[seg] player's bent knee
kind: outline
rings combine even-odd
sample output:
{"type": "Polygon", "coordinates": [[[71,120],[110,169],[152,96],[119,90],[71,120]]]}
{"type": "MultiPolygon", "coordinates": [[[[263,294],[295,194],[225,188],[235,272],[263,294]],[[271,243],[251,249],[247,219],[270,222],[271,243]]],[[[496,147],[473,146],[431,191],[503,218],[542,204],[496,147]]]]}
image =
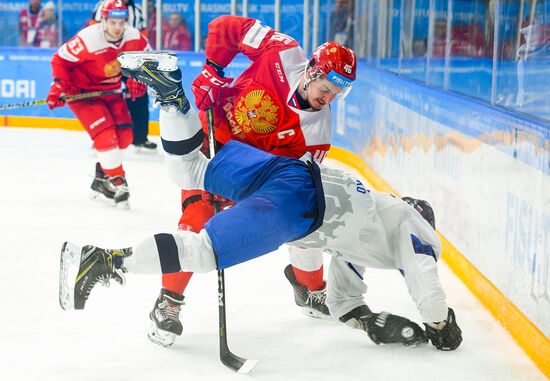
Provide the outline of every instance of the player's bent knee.
{"type": "Polygon", "coordinates": [[[118,139],[114,127],[112,128],[105,129],[96,135],[93,139],[94,145],[93,143],[94,148],[98,151],[106,151],[111,150],[118,147],[118,139]]]}
{"type": "Polygon", "coordinates": [[[116,129],[116,134],[118,143],[118,147],[121,149],[125,149],[126,148],[132,143],[133,139],[133,132],[132,128],[120,128],[116,129]]]}

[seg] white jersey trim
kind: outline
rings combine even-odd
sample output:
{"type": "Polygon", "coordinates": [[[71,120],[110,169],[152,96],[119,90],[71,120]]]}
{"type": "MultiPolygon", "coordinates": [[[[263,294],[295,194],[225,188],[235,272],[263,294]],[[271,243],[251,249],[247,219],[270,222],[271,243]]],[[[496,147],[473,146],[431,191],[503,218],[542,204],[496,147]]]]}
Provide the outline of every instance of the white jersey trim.
{"type": "Polygon", "coordinates": [[[69,53],[67,48],[66,43],[59,48],[58,52],[58,56],[63,59],[70,62],[77,62],[79,61],[77,57],[76,57],[70,53],[69,53]]]}
{"type": "Polygon", "coordinates": [[[296,90],[303,75],[304,75],[306,66],[308,61],[306,56],[301,47],[297,46],[292,48],[284,50],[279,53],[284,72],[289,84],[289,92],[287,95],[286,102],[288,103],[290,99],[296,90]]]}
{"type": "Polygon", "coordinates": [[[106,40],[105,35],[102,29],[103,28],[101,24],[94,24],[80,31],[78,35],[85,45],[89,53],[93,53],[105,49],[112,47],[112,48],[119,49],[127,42],[141,38],[140,32],[136,29],[130,26],[127,27],[123,35],[122,41],[118,47],[106,40]]]}
{"type": "Polygon", "coordinates": [[[330,144],[332,139],[332,133],[331,110],[329,106],[325,106],[319,111],[306,111],[297,109],[293,109],[298,115],[300,119],[300,123],[306,146],[326,144],[330,144]]]}

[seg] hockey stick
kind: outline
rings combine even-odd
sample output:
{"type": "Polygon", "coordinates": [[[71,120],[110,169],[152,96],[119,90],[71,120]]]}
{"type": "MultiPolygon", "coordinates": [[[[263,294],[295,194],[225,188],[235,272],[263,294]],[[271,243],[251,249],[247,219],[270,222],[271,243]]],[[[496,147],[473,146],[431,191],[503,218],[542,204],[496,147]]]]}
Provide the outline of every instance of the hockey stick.
{"type": "MultiPolygon", "coordinates": [[[[103,96],[114,94],[123,93],[122,89],[116,89],[114,90],[96,91],[67,96],[63,98],[67,102],[103,96]]],[[[2,105],[0,105],[0,110],[14,109],[24,107],[42,105],[47,104],[47,99],[41,99],[43,100],[38,100],[2,105]]]]}
{"type": "MultiPolygon", "coordinates": [[[[224,269],[218,269],[218,293],[219,315],[219,332],[220,354],[220,359],[223,364],[229,368],[239,373],[248,373],[254,368],[257,363],[257,360],[247,359],[242,358],[232,353],[228,347],[227,336],[225,297],[225,286],[224,269]]],[[[213,158],[215,154],[215,142],[214,135],[213,112],[211,108],[206,110],[208,129],[208,137],[210,158],[213,158]]]]}

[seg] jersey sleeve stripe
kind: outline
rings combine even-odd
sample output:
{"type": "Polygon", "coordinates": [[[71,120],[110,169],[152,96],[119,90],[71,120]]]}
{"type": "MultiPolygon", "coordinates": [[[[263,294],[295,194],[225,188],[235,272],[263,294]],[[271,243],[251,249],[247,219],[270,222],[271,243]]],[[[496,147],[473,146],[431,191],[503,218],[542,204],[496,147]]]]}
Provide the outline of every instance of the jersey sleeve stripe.
{"type": "Polygon", "coordinates": [[[61,46],[58,52],[59,57],[68,61],[73,62],[78,62],[79,60],[77,57],[68,52],[68,50],[66,44],[65,44],[61,46]]]}
{"type": "Polygon", "coordinates": [[[204,133],[201,128],[195,135],[188,139],[184,140],[174,141],[166,140],[161,137],[161,140],[164,151],[170,154],[177,155],[186,155],[196,150],[201,147],[204,139],[204,133]]]}

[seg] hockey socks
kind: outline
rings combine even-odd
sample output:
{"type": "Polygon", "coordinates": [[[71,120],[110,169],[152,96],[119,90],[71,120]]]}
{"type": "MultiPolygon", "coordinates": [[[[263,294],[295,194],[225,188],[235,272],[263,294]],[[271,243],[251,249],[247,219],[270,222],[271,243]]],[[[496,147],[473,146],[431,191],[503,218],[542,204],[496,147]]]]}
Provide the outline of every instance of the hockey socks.
{"type": "Polygon", "coordinates": [[[146,239],[137,245],[133,247],[133,254],[124,260],[124,267],[131,273],[151,274],[160,273],[165,274],[176,273],[181,271],[194,272],[208,272],[216,269],[216,260],[210,239],[206,231],[202,230],[199,234],[187,231],[179,231],[173,234],[157,234],[146,239]]]}
{"type": "Polygon", "coordinates": [[[310,291],[314,291],[323,289],[325,285],[323,278],[323,265],[318,270],[310,271],[305,271],[298,268],[294,266],[292,266],[295,276],[297,282],[301,285],[305,286],[310,291]]]}
{"type": "Polygon", "coordinates": [[[117,176],[124,177],[125,177],[125,172],[122,166],[123,165],[120,165],[116,167],[115,168],[107,169],[102,166],[102,168],[105,174],[110,178],[117,176]]]}
{"type": "Polygon", "coordinates": [[[162,287],[168,291],[175,294],[179,295],[183,295],[184,292],[193,274],[192,272],[176,272],[178,273],[167,274],[163,274],[162,279],[162,287]]]}

